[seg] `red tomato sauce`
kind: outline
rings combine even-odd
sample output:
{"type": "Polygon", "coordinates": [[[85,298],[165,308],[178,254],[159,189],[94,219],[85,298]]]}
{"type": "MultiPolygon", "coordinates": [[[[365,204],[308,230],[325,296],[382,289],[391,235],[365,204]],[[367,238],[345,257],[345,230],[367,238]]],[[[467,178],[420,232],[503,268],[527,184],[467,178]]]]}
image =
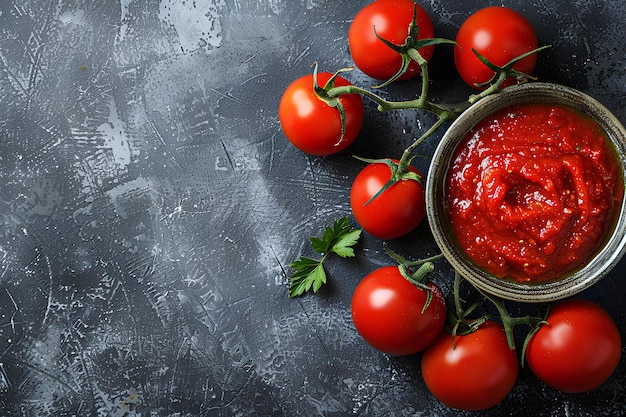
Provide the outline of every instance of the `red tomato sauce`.
{"type": "Polygon", "coordinates": [[[520,282],[536,283],[555,279],[585,263],[602,243],[613,220],[614,205],[621,201],[623,190],[621,167],[608,137],[596,122],[581,112],[567,106],[547,104],[525,104],[504,109],[479,122],[466,136],[455,151],[446,178],[446,205],[453,230],[461,247],[477,265],[500,278],[520,282]]]}

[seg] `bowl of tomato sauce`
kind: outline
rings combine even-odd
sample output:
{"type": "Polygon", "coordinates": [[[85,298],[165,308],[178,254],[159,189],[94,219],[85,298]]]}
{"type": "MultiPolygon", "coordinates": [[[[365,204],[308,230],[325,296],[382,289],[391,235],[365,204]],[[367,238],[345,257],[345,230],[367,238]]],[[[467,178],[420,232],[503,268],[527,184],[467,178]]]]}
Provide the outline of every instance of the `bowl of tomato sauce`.
{"type": "Polygon", "coordinates": [[[506,299],[524,302],[547,302],[571,296],[588,288],[604,277],[619,262],[626,248],[626,209],[624,195],[624,168],[626,164],[626,131],[618,119],[597,100],[577,90],[557,84],[533,82],[507,88],[472,105],[451,124],[435,151],[426,181],[426,203],[427,217],[436,243],[456,271],[481,290],[506,299]]]}

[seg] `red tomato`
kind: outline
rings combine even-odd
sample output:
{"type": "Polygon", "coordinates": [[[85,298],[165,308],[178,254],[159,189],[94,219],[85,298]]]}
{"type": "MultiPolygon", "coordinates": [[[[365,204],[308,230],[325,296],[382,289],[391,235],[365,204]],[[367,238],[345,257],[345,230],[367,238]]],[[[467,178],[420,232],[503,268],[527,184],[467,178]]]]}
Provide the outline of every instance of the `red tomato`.
{"type": "MultiPolygon", "coordinates": [[[[429,15],[418,5],[411,0],[377,0],[366,6],[357,13],[351,25],[348,35],[349,48],[355,65],[363,72],[373,78],[381,80],[388,80],[399,71],[402,65],[402,56],[377,38],[376,33],[384,39],[396,45],[403,45],[407,37],[409,26],[413,19],[414,7],[417,7],[417,14],[416,23],[419,28],[418,39],[434,38],[434,27],[429,15]]],[[[420,73],[419,65],[412,61],[408,69],[398,80],[410,79],[420,73]]],[[[429,60],[432,56],[435,46],[429,46],[418,50],[423,58],[429,60]]]]}
{"type": "MultiPolygon", "coordinates": [[[[393,239],[405,235],[414,229],[423,219],[425,215],[425,195],[424,186],[415,180],[407,179],[400,180],[385,190],[373,200],[366,204],[372,197],[378,193],[389,180],[392,174],[390,167],[384,163],[373,163],[366,166],[357,176],[352,185],[350,195],[350,202],[353,214],[360,226],[367,232],[382,239],[393,239]]],[[[413,167],[408,169],[423,178],[422,174],[413,167]]]]}
{"type": "MultiPolygon", "coordinates": [[[[311,155],[324,156],[337,153],[345,149],[353,143],[360,130],[364,114],[364,105],[361,96],[357,94],[341,95],[340,100],[345,112],[345,131],[342,138],[342,129],[341,118],[339,109],[330,106],[318,96],[314,90],[313,74],[309,74],[299,78],[291,83],[284,92],[279,105],[279,117],[282,128],[288,140],[296,147],[302,151],[311,155]]],[[[323,87],[333,74],[325,72],[317,74],[319,87],[323,87]]],[[[338,76],[335,82],[335,87],[351,85],[350,81],[338,76]]]]}
{"type": "MultiPolygon", "coordinates": [[[[530,22],[522,15],[510,9],[499,6],[494,6],[482,9],[469,16],[460,27],[456,39],[457,45],[454,49],[454,57],[457,70],[462,79],[469,85],[474,88],[479,84],[487,82],[494,76],[494,72],[481,62],[471,49],[473,48],[495,65],[502,66],[519,56],[537,48],[537,36],[530,22]]],[[[516,63],[513,68],[530,76],[535,67],[536,61],[536,54],[532,54],[516,63]]],[[[516,81],[514,77],[509,77],[502,86],[513,85],[516,81]]]]}
{"type": "Polygon", "coordinates": [[[432,283],[427,284],[432,294],[432,298],[427,308],[423,309],[427,299],[427,292],[417,287],[402,276],[397,266],[387,266],[378,269],[366,276],[358,285],[353,295],[351,308],[354,325],[363,338],[376,349],[391,355],[410,355],[421,351],[429,345],[441,332],[445,323],[446,315],[446,307],[445,300],[438,286],[432,283]]]}
{"type": "Polygon", "coordinates": [[[574,393],[588,391],[600,385],[609,378],[617,366],[621,356],[622,347],[620,333],[614,322],[607,312],[598,305],[584,299],[571,299],[553,304],[547,319],[548,325],[542,326],[538,332],[532,336],[526,348],[525,357],[530,368],[537,377],[548,385],[561,391],[574,393]]]}
{"type": "Polygon", "coordinates": [[[465,335],[456,335],[453,348],[451,335],[446,332],[442,333],[436,341],[423,352],[421,366],[424,380],[431,393],[440,401],[450,407],[465,410],[480,410],[492,407],[505,398],[512,389],[516,381],[519,367],[516,352],[509,348],[503,327],[492,321],[486,321],[475,332],[465,335]]]}

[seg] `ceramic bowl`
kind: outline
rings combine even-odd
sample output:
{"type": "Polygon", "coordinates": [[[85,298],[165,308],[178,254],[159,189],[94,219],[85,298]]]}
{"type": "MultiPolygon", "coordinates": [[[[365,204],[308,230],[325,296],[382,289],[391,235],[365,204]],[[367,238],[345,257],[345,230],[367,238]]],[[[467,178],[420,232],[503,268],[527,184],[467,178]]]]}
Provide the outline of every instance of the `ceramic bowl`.
{"type": "Polygon", "coordinates": [[[444,197],[446,193],[445,182],[450,160],[455,150],[468,131],[481,120],[494,112],[510,105],[532,103],[555,103],[577,108],[595,120],[605,131],[616,148],[622,168],[626,166],[626,131],[618,119],[600,103],[591,97],[574,89],[556,84],[533,82],[507,88],[497,94],[489,96],[474,104],[454,121],[444,135],[434,154],[426,183],[426,203],[427,217],[435,240],[444,255],[454,268],[477,288],[502,298],[522,302],[548,302],[572,296],[588,288],[600,280],[618,263],[626,248],[626,198],[621,198],[621,205],[615,207],[616,219],[603,244],[585,265],[554,280],[535,284],[518,283],[501,279],[483,270],[472,261],[459,246],[450,225],[444,201],[444,197]]]}

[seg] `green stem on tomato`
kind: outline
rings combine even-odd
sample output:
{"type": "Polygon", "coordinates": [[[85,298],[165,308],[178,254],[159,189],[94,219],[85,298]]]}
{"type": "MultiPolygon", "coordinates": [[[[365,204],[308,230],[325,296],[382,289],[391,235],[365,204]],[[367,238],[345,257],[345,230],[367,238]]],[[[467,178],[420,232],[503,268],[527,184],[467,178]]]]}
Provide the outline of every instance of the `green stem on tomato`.
{"type": "Polygon", "coordinates": [[[479,289],[478,290],[483,296],[491,301],[495,306],[498,311],[502,324],[504,328],[507,340],[508,345],[511,350],[515,350],[514,336],[513,332],[515,325],[522,323],[519,317],[515,319],[511,317],[506,308],[504,304],[504,300],[498,297],[492,296],[479,289]]]}
{"type": "Polygon", "coordinates": [[[400,180],[414,180],[423,184],[423,178],[414,172],[410,172],[410,164],[415,156],[413,153],[417,147],[435,132],[441,125],[450,120],[452,120],[453,114],[445,111],[438,119],[427,131],[418,138],[408,147],[404,151],[400,159],[397,163],[391,159],[387,158],[386,159],[374,160],[363,158],[356,156],[355,157],[360,160],[371,163],[384,163],[388,165],[391,171],[391,177],[384,186],[364,204],[368,204],[375,199],[387,189],[400,180]]]}
{"type": "Polygon", "coordinates": [[[425,262],[412,274],[411,275],[411,281],[416,282],[422,283],[423,282],[426,275],[431,272],[434,271],[434,264],[431,262],[425,262]]]}
{"type": "Polygon", "coordinates": [[[414,286],[426,292],[426,300],[422,309],[422,314],[428,308],[433,296],[431,288],[427,285],[426,275],[434,270],[434,264],[431,262],[425,262],[413,273],[406,264],[397,265],[401,275],[414,286]]]}
{"type": "MultiPolygon", "coordinates": [[[[371,100],[378,104],[378,110],[381,112],[385,112],[394,110],[417,109],[421,109],[440,115],[447,113],[451,113],[451,110],[446,107],[435,104],[424,99],[421,96],[416,99],[404,101],[389,101],[374,93],[366,89],[353,85],[348,86],[340,86],[329,89],[326,93],[330,98],[338,97],[345,94],[358,94],[371,100]]],[[[454,119],[458,114],[453,114],[447,117],[453,116],[454,119]]]]}
{"type": "MultiPolygon", "coordinates": [[[[421,89],[419,97],[413,100],[397,102],[389,101],[370,91],[353,85],[349,86],[332,87],[326,91],[327,97],[334,98],[344,94],[359,94],[370,99],[378,104],[378,110],[382,112],[406,109],[422,109],[433,113],[440,117],[444,116],[450,121],[457,117],[471,105],[488,96],[499,92],[503,84],[508,77],[514,76],[532,79],[529,75],[518,72],[512,67],[516,62],[532,54],[537,53],[551,46],[547,45],[519,56],[500,68],[492,64],[479,54],[477,54],[495,73],[494,78],[486,89],[470,96],[467,101],[454,105],[439,105],[428,101],[429,83],[428,62],[424,59],[416,48],[409,48],[407,53],[411,59],[419,64],[421,71],[421,89]]],[[[440,44],[446,40],[439,40],[440,44]]]]}
{"type": "Polygon", "coordinates": [[[444,254],[438,254],[433,256],[415,261],[406,261],[405,264],[410,267],[413,266],[419,266],[427,262],[433,262],[438,260],[445,259],[443,255],[444,254]]]}
{"type": "Polygon", "coordinates": [[[457,319],[464,318],[465,314],[463,310],[462,303],[460,295],[460,291],[461,277],[459,273],[455,271],[455,276],[453,284],[454,305],[457,319]]]}
{"type": "Polygon", "coordinates": [[[502,85],[509,75],[506,71],[499,71],[496,78],[495,82],[489,85],[489,87],[479,93],[470,96],[467,101],[470,105],[475,103],[483,98],[496,93],[500,91],[502,85]]]}
{"type": "Polygon", "coordinates": [[[418,146],[422,143],[436,131],[442,125],[446,122],[452,120],[454,115],[449,112],[445,112],[440,115],[435,123],[423,134],[418,138],[408,147],[404,151],[399,161],[398,166],[398,177],[407,172],[408,172],[410,163],[413,157],[413,153],[418,146]]]}
{"type": "Polygon", "coordinates": [[[521,356],[520,354],[521,360],[521,366],[524,367],[525,361],[525,355],[527,348],[528,344],[534,335],[540,330],[541,326],[550,324],[547,320],[551,308],[551,304],[546,304],[545,312],[542,319],[537,319],[533,326],[526,336],[523,342],[522,347],[521,356]]]}
{"type": "Polygon", "coordinates": [[[487,293],[477,288],[478,291],[496,307],[506,334],[508,345],[511,350],[515,350],[514,332],[514,328],[519,325],[527,325],[535,328],[540,323],[545,322],[545,318],[539,318],[528,315],[521,317],[512,317],[505,306],[505,301],[501,298],[487,293]]]}
{"type": "Polygon", "coordinates": [[[445,257],[441,254],[436,255],[415,261],[408,261],[402,256],[388,248],[387,244],[383,242],[383,248],[388,255],[398,263],[398,268],[402,276],[414,286],[426,292],[427,298],[423,308],[422,313],[428,308],[433,296],[431,288],[428,285],[428,280],[426,279],[426,275],[434,270],[434,266],[433,262],[444,258],[445,257]],[[419,268],[413,273],[410,268],[415,266],[419,266],[419,268]]]}
{"type": "Polygon", "coordinates": [[[409,49],[407,53],[411,59],[413,59],[419,65],[421,73],[421,92],[418,101],[423,108],[427,107],[427,103],[429,88],[429,78],[428,61],[424,59],[420,53],[415,49],[409,49]]]}
{"type": "Polygon", "coordinates": [[[388,165],[391,171],[391,176],[384,186],[364,204],[368,204],[390,187],[397,182],[401,180],[414,180],[423,184],[423,179],[420,175],[410,171],[410,164],[415,156],[413,153],[417,147],[429,137],[442,125],[453,118],[453,114],[449,112],[444,112],[431,127],[408,147],[404,151],[400,159],[397,163],[389,158],[378,160],[373,160],[357,157],[356,158],[363,161],[373,163],[384,163],[388,165]]]}
{"type": "Polygon", "coordinates": [[[460,293],[460,289],[462,277],[456,270],[455,272],[453,286],[453,292],[454,310],[449,310],[448,317],[451,327],[450,331],[452,336],[452,344],[454,349],[454,338],[458,335],[464,335],[469,334],[475,331],[484,323],[491,318],[487,315],[483,315],[475,319],[469,319],[469,317],[480,305],[479,303],[475,303],[464,309],[464,302],[461,298],[460,293]]]}
{"type": "Polygon", "coordinates": [[[424,262],[415,272],[411,271],[407,265],[403,264],[398,265],[399,270],[402,276],[413,285],[419,288],[423,289],[428,290],[427,286],[424,282],[426,275],[434,270],[434,264],[431,262],[424,262]]]}

